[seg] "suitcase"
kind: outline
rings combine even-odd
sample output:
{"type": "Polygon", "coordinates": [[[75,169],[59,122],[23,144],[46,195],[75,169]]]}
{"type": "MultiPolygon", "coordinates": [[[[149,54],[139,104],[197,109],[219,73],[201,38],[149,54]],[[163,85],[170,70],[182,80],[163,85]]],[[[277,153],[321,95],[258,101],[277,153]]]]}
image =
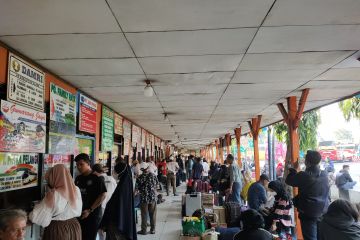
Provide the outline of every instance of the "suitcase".
{"type": "Polygon", "coordinates": [[[196,192],[208,193],[210,189],[210,185],[209,182],[200,180],[195,180],[193,184],[194,184],[196,192]]]}
{"type": "Polygon", "coordinates": [[[194,194],[186,194],[185,206],[185,210],[186,216],[192,216],[193,213],[197,210],[202,208],[201,201],[201,193],[196,193],[194,194]]]}
{"type": "Polygon", "coordinates": [[[225,210],[226,222],[229,228],[230,227],[239,227],[240,225],[240,220],[241,212],[244,210],[241,204],[236,202],[227,202],[224,204],[225,210]]]}

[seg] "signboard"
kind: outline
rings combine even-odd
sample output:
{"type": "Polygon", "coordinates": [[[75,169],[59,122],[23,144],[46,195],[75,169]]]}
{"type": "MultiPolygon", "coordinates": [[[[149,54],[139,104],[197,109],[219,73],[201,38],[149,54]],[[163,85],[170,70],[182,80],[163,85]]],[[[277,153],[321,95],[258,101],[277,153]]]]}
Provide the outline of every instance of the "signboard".
{"type": "Polygon", "coordinates": [[[70,172],[71,164],[71,160],[70,155],[59,155],[45,154],[44,157],[44,175],[42,176],[45,176],[46,171],[51,167],[53,167],[58,164],[62,164],[66,166],[65,167],[69,169],[70,172]]]}
{"type": "Polygon", "coordinates": [[[123,121],[123,128],[124,146],[124,155],[129,155],[130,151],[131,139],[131,122],[125,119],[123,121]]]}
{"type": "Polygon", "coordinates": [[[9,53],[8,68],[8,79],[7,96],[8,100],[40,111],[44,111],[44,103],[45,81],[45,74],[40,69],[36,68],[21,58],[17,56],[12,53],[9,53]]]}
{"type": "Polygon", "coordinates": [[[150,136],[151,142],[151,156],[154,156],[155,150],[155,139],[154,135],[151,134],[150,136]]]}
{"type": "Polygon", "coordinates": [[[50,85],[50,118],[49,141],[49,154],[58,154],[67,155],[73,154],[75,145],[76,123],[76,111],[75,113],[76,105],[76,99],[75,95],[52,83],[50,85]]]}
{"type": "Polygon", "coordinates": [[[29,154],[7,153],[0,153],[0,192],[10,191],[20,189],[26,188],[33,187],[38,185],[38,169],[39,159],[38,154],[29,154]]]}
{"type": "Polygon", "coordinates": [[[114,130],[115,134],[119,135],[123,135],[123,120],[122,116],[119,116],[121,115],[115,113],[114,116],[114,130]]]}
{"type": "Polygon", "coordinates": [[[141,147],[144,148],[146,147],[146,135],[147,133],[145,129],[142,129],[141,138],[141,147]]]}
{"type": "Polygon", "coordinates": [[[97,106],[97,102],[89,98],[82,94],[80,94],[79,118],[79,131],[87,132],[88,133],[95,134],[96,132],[96,118],[97,106]]]}
{"type": "Polygon", "coordinates": [[[132,147],[138,147],[139,150],[141,143],[141,128],[133,124],[132,127],[132,147]],[[140,141],[140,145],[139,143],[140,141]]]}
{"type": "Polygon", "coordinates": [[[151,144],[150,133],[147,132],[146,135],[146,147],[149,151],[150,154],[151,148],[151,144]]]}
{"type": "Polygon", "coordinates": [[[103,106],[102,111],[102,137],[101,142],[102,148],[101,146],[102,151],[112,151],[112,150],[114,143],[114,113],[112,110],[105,106],[103,106]]]}
{"type": "Polygon", "coordinates": [[[82,138],[78,138],[77,136],[76,141],[76,143],[74,151],[74,155],[76,156],[81,153],[85,153],[89,155],[91,159],[92,157],[93,159],[93,141],[92,139],[82,138]]]}
{"type": "Polygon", "coordinates": [[[20,152],[43,153],[45,152],[46,132],[46,113],[41,112],[24,107],[17,104],[1,100],[0,123],[0,152],[20,152]]]}

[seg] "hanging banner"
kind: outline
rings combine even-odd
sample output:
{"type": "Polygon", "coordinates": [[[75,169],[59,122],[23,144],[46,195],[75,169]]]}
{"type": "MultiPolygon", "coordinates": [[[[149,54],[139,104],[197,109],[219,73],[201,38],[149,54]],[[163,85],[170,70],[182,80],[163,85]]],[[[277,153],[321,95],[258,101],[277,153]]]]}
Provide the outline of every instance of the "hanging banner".
{"type": "Polygon", "coordinates": [[[113,146],[114,142],[114,113],[112,110],[105,106],[103,106],[102,111],[102,137],[101,142],[102,148],[101,146],[102,151],[112,151],[113,146]]]}
{"type": "Polygon", "coordinates": [[[138,147],[139,150],[141,143],[141,128],[133,124],[132,127],[132,147],[138,147]]]}
{"type": "Polygon", "coordinates": [[[10,191],[20,189],[38,186],[38,169],[39,159],[38,154],[28,154],[6,153],[0,153],[0,192],[10,191]]]}
{"type": "Polygon", "coordinates": [[[86,132],[91,134],[95,134],[96,132],[96,118],[97,106],[97,102],[93,100],[82,94],[80,94],[79,97],[80,102],[79,109],[79,131],[86,132]]]}
{"type": "Polygon", "coordinates": [[[118,115],[120,114],[115,113],[114,116],[114,133],[118,135],[123,135],[123,120],[122,116],[118,115]]]}
{"type": "Polygon", "coordinates": [[[146,147],[146,135],[147,133],[145,129],[142,129],[141,138],[141,147],[144,148],[146,147]]]}
{"type": "Polygon", "coordinates": [[[154,155],[155,151],[155,139],[154,135],[151,135],[151,155],[154,156],[155,154],[154,155]]]}
{"type": "Polygon", "coordinates": [[[150,133],[146,132],[146,147],[149,151],[150,154],[151,152],[150,153],[151,148],[151,144],[150,133]]]}
{"type": "Polygon", "coordinates": [[[40,111],[44,111],[44,103],[45,81],[45,74],[40,69],[36,68],[23,59],[17,56],[12,53],[9,53],[8,66],[8,79],[7,96],[8,100],[40,111]]]}
{"type": "Polygon", "coordinates": [[[129,155],[130,151],[131,139],[131,122],[125,119],[123,121],[123,128],[124,146],[124,155],[129,155]]]}
{"type": "Polygon", "coordinates": [[[76,126],[76,99],[75,95],[52,83],[50,85],[50,118],[49,141],[49,154],[54,154],[69,155],[74,153],[75,142],[76,126]]]}
{"type": "Polygon", "coordinates": [[[163,141],[161,141],[161,149],[164,150],[165,148],[165,142],[163,141]]]}
{"type": "Polygon", "coordinates": [[[1,100],[0,125],[0,152],[20,152],[43,153],[45,152],[46,130],[46,115],[45,113],[34,110],[3,100],[1,100]]]}

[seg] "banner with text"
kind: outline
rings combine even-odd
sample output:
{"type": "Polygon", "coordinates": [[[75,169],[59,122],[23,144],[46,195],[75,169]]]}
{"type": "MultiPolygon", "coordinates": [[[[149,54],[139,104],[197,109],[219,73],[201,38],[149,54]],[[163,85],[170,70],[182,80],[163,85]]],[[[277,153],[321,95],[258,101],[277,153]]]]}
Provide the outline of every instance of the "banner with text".
{"type": "Polygon", "coordinates": [[[102,137],[101,142],[102,148],[101,146],[102,151],[112,151],[114,142],[114,111],[105,106],[103,106],[102,111],[102,137]]]}
{"type": "Polygon", "coordinates": [[[131,122],[125,119],[123,121],[123,128],[124,146],[124,155],[128,155],[130,154],[131,140],[131,122]]]}
{"type": "Polygon", "coordinates": [[[79,131],[87,132],[88,133],[95,134],[96,132],[96,118],[97,106],[97,102],[93,100],[82,94],[80,94],[79,97],[80,101],[79,112],[79,131]]]}
{"type": "Polygon", "coordinates": [[[115,113],[114,118],[114,130],[115,134],[119,135],[123,135],[123,120],[122,116],[119,116],[121,115],[115,113]]]}

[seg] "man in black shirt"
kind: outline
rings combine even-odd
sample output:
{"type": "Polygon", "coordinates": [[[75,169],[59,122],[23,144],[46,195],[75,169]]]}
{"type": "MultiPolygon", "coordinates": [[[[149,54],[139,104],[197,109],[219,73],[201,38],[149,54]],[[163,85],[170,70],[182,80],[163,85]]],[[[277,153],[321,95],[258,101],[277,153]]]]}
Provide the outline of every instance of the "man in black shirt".
{"type": "Polygon", "coordinates": [[[82,231],[82,239],[91,240],[96,240],[97,233],[101,219],[101,204],[104,200],[106,196],[106,189],[104,179],[94,175],[90,166],[90,157],[86,154],[82,153],[77,155],[75,159],[76,165],[81,175],[77,176],[75,180],[75,184],[80,188],[83,204],[82,214],[79,220],[82,231]]]}

